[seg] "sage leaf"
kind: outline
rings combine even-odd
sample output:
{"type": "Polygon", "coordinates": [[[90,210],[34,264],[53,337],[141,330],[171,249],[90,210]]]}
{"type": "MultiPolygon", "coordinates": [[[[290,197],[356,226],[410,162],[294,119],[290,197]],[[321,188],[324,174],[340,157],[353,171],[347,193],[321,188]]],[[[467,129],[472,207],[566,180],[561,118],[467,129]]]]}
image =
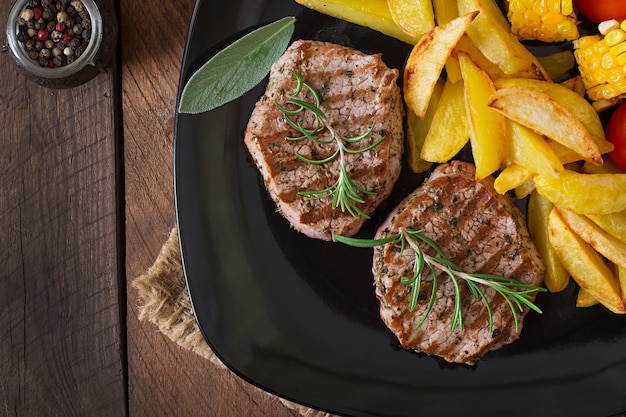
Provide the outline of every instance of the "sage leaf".
{"type": "Polygon", "coordinates": [[[240,97],[261,82],[269,72],[273,63],[284,53],[289,43],[294,30],[295,17],[285,17],[259,28],[240,38],[216,54],[205,63],[189,78],[182,91],[178,112],[196,114],[211,110],[240,97]]]}

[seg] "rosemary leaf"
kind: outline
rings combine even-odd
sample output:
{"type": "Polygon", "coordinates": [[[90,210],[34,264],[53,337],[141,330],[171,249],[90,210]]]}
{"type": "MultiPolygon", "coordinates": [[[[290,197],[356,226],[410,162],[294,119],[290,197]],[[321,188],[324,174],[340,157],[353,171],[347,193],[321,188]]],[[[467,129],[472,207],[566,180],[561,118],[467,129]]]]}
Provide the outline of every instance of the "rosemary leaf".
{"type": "Polygon", "coordinates": [[[294,30],[295,17],[286,17],[255,30],[237,40],[211,58],[190,77],[183,89],[178,109],[180,113],[196,114],[214,109],[241,96],[262,81],[269,72],[273,63],[283,54],[288,45],[294,30]]]}

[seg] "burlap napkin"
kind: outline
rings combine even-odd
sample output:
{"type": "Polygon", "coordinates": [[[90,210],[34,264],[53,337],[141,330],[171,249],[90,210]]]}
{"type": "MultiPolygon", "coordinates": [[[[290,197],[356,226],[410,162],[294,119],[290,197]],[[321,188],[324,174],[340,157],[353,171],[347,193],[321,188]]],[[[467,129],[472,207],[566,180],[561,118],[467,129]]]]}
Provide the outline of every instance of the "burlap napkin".
{"type": "MultiPolygon", "coordinates": [[[[225,367],[211,350],[204,339],[196,323],[185,281],[181,260],[177,228],[174,227],[155,262],[145,273],[132,282],[133,287],[137,289],[140,296],[139,319],[149,321],[156,325],[160,331],[180,346],[193,352],[221,367],[225,367]]],[[[277,397],[286,407],[298,411],[303,417],[335,417],[330,414],[312,409],[277,397]]]]}

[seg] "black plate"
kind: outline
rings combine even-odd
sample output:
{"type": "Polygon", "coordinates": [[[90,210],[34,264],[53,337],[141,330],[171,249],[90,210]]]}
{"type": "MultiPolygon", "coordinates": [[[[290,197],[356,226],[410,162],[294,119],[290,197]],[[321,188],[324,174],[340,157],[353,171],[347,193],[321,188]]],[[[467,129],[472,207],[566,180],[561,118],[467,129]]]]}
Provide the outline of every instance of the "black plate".
{"type": "MultiPolygon", "coordinates": [[[[239,376],[265,390],[297,402],[337,414],[356,416],[608,416],[626,410],[626,322],[600,307],[577,309],[574,305],[575,289],[571,287],[561,294],[543,294],[537,299],[545,314],[528,314],[520,340],[498,351],[487,354],[477,366],[451,365],[438,359],[402,350],[379,318],[370,269],[372,251],[309,239],[290,229],[288,223],[278,215],[243,144],[243,131],[253,107],[265,86],[261,84],[243,98],[208,113],[197,115],[178,114],[175,135],[175,181],[178,222],[184,267],[196,317],[207,342],[222,361],[239,376]]],[[[194,13],[181,74],[181,87],[191,74],[227,37],[290,14],[297,17],[295,38],[328,40],[357,48],[369,53],[381,52],[387,64],[401,69],[410,47],[372,31],[330,18],[299,6],[292,0],[232,0],[221,4],[218,13],[214,2],[199,0],[194,13]]],[[[365,226],[360,235],[371,237],[387,211],[424,179],[404,171],[391,198],[365,226]]]]}

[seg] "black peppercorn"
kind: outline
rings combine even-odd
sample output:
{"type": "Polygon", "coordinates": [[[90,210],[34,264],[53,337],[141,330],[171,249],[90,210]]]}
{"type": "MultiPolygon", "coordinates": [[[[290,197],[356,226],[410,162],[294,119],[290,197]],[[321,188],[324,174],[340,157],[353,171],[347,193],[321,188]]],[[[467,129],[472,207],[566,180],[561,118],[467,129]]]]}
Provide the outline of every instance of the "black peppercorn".
{"type": "Polygon", "coordinates": [[[20,30],[18,33],[17,37],[18,41],[23,42],[25,42],[30,39],[26,30],[20,30]]]}

